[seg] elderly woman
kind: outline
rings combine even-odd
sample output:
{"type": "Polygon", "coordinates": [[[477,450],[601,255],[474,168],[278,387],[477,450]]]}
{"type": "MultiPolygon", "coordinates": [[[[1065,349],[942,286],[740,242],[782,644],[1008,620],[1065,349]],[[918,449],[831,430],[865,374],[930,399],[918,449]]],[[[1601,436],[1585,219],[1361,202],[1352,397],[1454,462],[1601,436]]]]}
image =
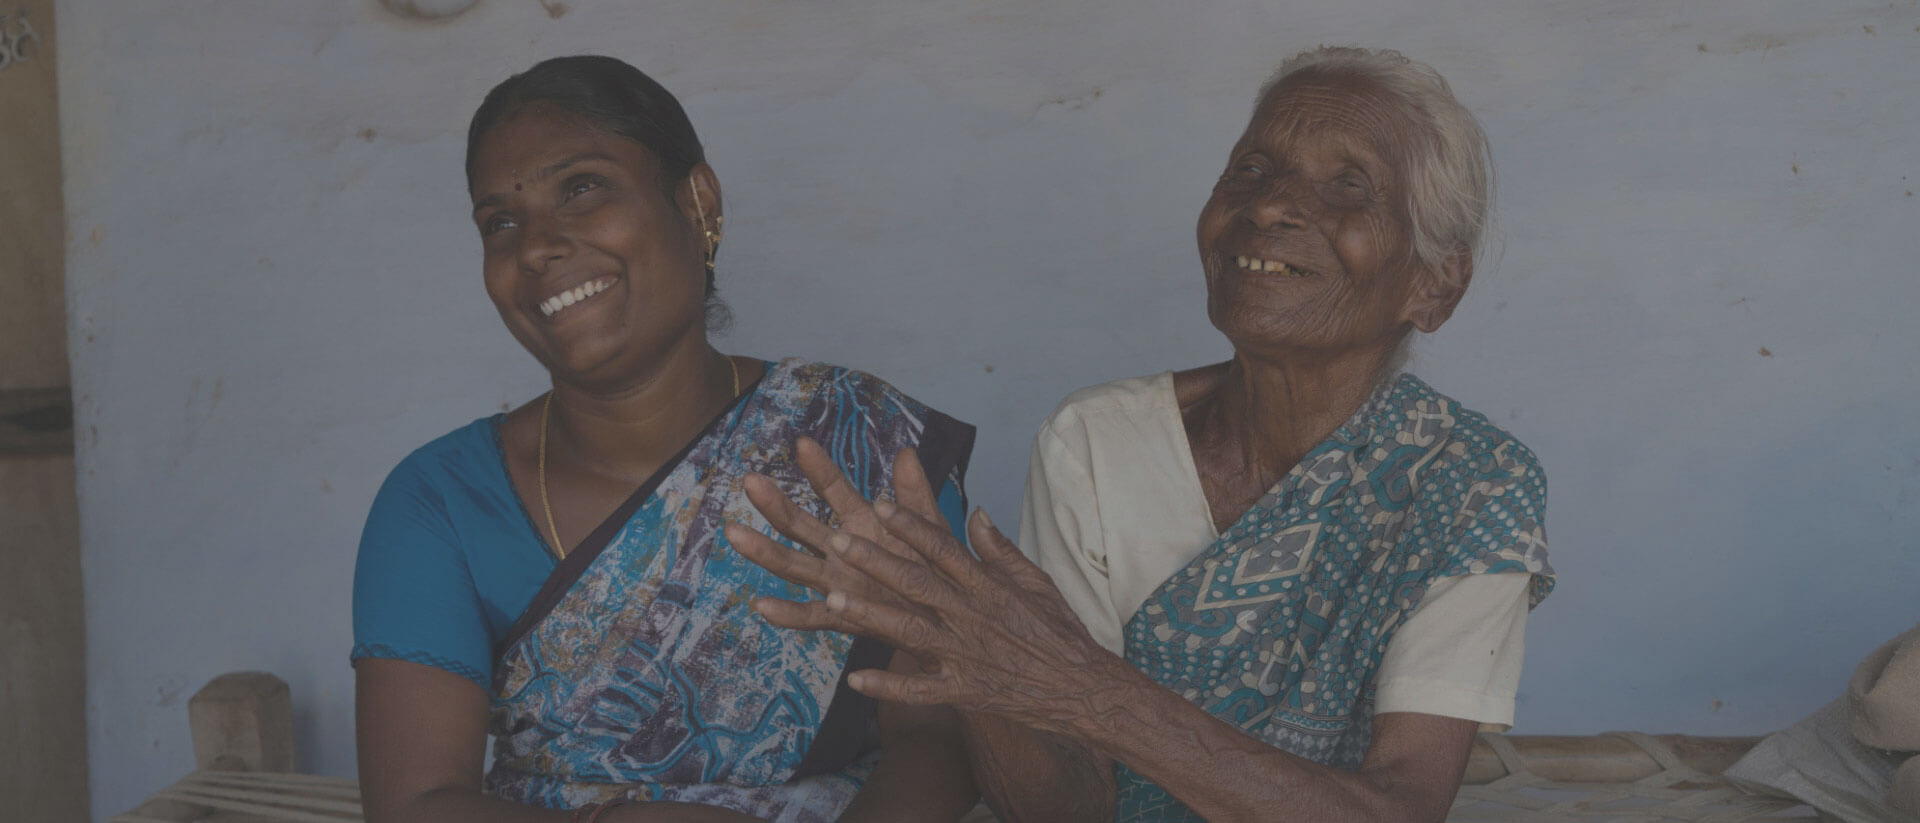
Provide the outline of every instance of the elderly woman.
{"type": "Polygon", "coordinates": [[[913,661],[877,642],[773,628],[742,606],[753,594],[806,598],[806,593],[741,560],[719,530],[727,520],[767,530],[742,493],[742,478],[760,475],[794,497],[795,512],[827,513],[802,476],[843,470],[860,481],[828,492],[878,497],[891,485],[891,454],[918,448],[940,487],[914,491],[958,513],[972,429],[861,373],[801,360],[775,362],[718,353],[708,338],[723,195],[678,101],[642,72],[609,57],[572,57],[546,61],[494,88],[472,118],[466,174],[481,242],[485,289],[511,334],[550,372],[552,389],[513,411],[480,419],[418,449],[393,471],[371,508],[357,560],[354,613],[360,776],[368,821],[950,820],[974,802],[967,761],[952,710],[876,703],[844,687],[844,671],[872,667],[911,673],[913,661]],[[490,731],[494,760],[482,776],[490,731]]]}
{"type": "Polygon", "coordinates": [[[1441,820],[1451,804],[1477,727],[1510,725],[1527,611],[1551,590],[1543,527],[1546,484],[1533,454],[1503,430],[1396,367],[1411,332],[1438,330],[1466,291],[1487,212],[1489,171],[1482,131],[1435,71],[1392,52],[1326,48],[1289,59],[1266,88],[1197,222],[1209,317],[1234,347],[1229,362],[1096,386],[1072,394],[1042,427],[1033,450],[1021,538],[1030,563],[978,513],[970,526],[974,556],[945,533],[924,482],[867,516],[844,511],[839,532],[781,506],[765,507],[777,527],[825,553],[815,560],[742,532],[735,546],[791,580],[831,592],[823,602],[757,604],[774,624],[879,636],[919,657],[926,674],[856,672],[853,687],[882,700],[960,708],[980,784],[1001,816],[1021,820],[1441,820]]]}

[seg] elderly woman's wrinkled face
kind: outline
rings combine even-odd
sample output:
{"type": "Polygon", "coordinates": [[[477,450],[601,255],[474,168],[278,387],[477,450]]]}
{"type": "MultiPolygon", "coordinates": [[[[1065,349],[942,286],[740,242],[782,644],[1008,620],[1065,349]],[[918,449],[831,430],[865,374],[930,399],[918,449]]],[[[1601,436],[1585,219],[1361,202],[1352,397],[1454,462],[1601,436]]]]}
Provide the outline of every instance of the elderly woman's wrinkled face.
{"type": "Polygon", "coordinates": [[[658,160],[639,142],[587,126],[579,118],[546,104],[535,104],[493,127],[479,143],[473,187],[475,221],[482,239],[484,280],[490,298],[513,335],[557,377],[579,385],[615,384],[647,372],[664,354],[704,333],[705,280],[702,242],[696,233],[694,216],[679,206],[661,183],[658,160]]]}
{"type": "Polygon", "coordinates": [[[1209,318],[1241,351],[1311,350],[1334,352],[1396,345],[1408,328],[1408,299],[1421,272],[1412,252],[1412,227],[1406,204],[1408,120],[1377,85],[1359,78],[1320,77],[1283,83],[1262,101],[1201,214],[1197,234],[1209,287],[1209,318]]]}

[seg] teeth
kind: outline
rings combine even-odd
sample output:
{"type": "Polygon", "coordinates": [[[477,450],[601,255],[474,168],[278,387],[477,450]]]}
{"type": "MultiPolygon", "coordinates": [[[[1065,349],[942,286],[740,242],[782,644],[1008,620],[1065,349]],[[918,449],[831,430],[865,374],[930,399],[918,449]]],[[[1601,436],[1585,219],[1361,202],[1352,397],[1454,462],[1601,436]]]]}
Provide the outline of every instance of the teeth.
{"type": "Polygon", "coordinates": [[[611,280],[594,280],[555,295],[540,303],[538,307],[545,317],[551,317],[563,309],[585,300],[604,291],[611,286],[611,280]]]}
{"type": "Polygon", "coordinates": [[[1241,256],[1235,258],[1236,264],[1242,268],[1250,271],[1277,274],[1290,278],[1302,278],[1308,276],[1308,273],[1291,267],[1280,261],[1266,260],[1241,256]]]}

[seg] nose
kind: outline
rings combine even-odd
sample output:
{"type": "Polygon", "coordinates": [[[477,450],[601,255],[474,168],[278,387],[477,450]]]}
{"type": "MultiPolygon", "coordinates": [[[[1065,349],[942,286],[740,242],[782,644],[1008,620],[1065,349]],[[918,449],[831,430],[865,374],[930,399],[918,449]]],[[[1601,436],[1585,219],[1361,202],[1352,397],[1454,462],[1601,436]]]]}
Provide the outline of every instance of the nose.
{"type": "Polygon", "coordinates": [[[566,257],[572,250],[572,240],[558,220],[550,217],[530,218],[522,233],[523,240],[519,252],[520,263],[523,269],[534,274],[544,276],[551,264],[566,257]]]}
{"type": "Polygon", "coordinates": [[[1309,184],[1300,173],[1281,174],[1255,196],[1248,214],[1250,219],[1261,230],[1305,227],[1311,215],[1312,192],[1309,184]]]}

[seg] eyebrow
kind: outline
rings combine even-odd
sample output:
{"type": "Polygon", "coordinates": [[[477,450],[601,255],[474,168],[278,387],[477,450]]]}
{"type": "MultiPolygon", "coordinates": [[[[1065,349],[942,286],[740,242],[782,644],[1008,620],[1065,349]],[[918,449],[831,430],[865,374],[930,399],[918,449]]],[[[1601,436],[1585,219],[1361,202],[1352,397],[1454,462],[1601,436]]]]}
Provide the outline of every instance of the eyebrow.
{"type": "Polygon", "coordinates": [[[1358,152],[1343,149],[1340,154],[1343,164],[1347,167],[1359,170],[1371,177],[1376,176],[1376,172],[1390,166],[1389,161],[1382,157],[1365,155],[1358,152]]]}
{"type": "MultiPolygon", "coordinates": [[[[556,162],[540,170],[533,175],[532,180],[536,182],[546,179],[572,166],[585,162],[596,160],[614,162],[614,158],[602,152],[592,151],[574,155],[556,162]]],[[[472,211],[476,214],[485,208],[499,204],[505,197],[501,194],[496,193],[476,201],[472,211]]]]}

